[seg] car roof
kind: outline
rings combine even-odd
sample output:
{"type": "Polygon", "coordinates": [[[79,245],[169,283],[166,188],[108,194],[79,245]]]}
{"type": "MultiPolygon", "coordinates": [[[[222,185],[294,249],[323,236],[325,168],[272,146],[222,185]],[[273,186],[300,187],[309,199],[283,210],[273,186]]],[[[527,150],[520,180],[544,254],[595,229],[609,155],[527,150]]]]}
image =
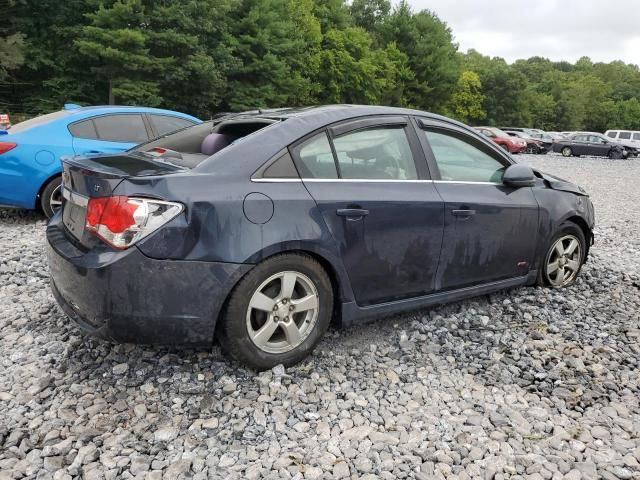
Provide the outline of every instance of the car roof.
{"type": "Polygon", "coordinates": [[[87,106],[74,108],[65,110],[69,112],[68,118],[90,117],[90,116],[114,113],[153,113],[166,115],[179,116],[201,121],[191,115],[180,112],[165,109],[150,107],[127,106],[109,105],[103,105],[101,106],[87,106]]]}
{"type": "Polygon", "coordinates": [[[280,120],[248,136],[259,141],[240,141],[231,149],[223,149],[194,168],[203,172],[212,171],[219,165],[233,165],[238,172],[244,168],[256,168],[255,162],[259,161],[261,166],[267,159],[282,153],[283,148],[310,134],[342,121],[347,121],[369,116],[400,115],[405,116],[410,115],[426,118],[461,128],[485,141],[481,136],[470,127],[462,123],[443,116],[423,111],[398,107],[341,104],[323,106],[257,110],[226,115],[215,120],[224,121],[234,119],[271,119],[280,120]]]}

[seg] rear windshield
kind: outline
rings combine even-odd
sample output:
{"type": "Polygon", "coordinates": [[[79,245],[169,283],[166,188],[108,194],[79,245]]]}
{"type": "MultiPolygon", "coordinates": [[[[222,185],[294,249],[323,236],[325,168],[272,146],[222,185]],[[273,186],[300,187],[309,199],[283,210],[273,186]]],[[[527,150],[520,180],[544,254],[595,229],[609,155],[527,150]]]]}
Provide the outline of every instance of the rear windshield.
{"type": "Polygon", "coordinates": [[[176,165],[187,168],[194,168],[203,161],[219,151],[232,145],[243,138],[264,128],[277,121],[270,119],[256,118],[252,119],[230,120],[215,120],[192,126],[137,146],[129,151],[138,152],[147,155],[151,155],[176,165]]]}
{"type": "Polygon", "coordinates": [[[47,114],[46,114],[21,122],[10,127],[8,131],[13,134],[18,133],[45,123],[59,119],[68,116],[73,112],[62,110],[47,114]]]}

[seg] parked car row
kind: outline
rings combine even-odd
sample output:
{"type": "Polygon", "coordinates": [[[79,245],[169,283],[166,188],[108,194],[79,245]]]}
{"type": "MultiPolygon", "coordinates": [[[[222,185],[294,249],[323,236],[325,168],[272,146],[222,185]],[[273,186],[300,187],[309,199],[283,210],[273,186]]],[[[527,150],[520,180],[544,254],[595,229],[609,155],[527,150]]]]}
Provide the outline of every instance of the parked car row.
{"type": "Polygon", "coordinates": [[[640,132],[624,130],[609,130],[603,134],[592,132],[546,132],[539,129],[514,127],[504,127],[500,128],[481,126],[474,128],[511,154],[523,153],[536,154],[545,154],[549,152],[555,152],[567,157],[584,155],[597,156],[604,156],[614,159],[624,159],[640,155],[640,132]]]}
{"type": "Polygon", "coordinates": [[[62,170],[61,157],[65,156],[123,152],[139,144],[185,127],[200,123],[199,119],[189,115],[167,110],[151,108],[110,106],[96,107],[82,107],[69,103],[61,110],[0,129],[0,206],[39,209],[50,218],[62,203],[60,187],[62,170]]]}

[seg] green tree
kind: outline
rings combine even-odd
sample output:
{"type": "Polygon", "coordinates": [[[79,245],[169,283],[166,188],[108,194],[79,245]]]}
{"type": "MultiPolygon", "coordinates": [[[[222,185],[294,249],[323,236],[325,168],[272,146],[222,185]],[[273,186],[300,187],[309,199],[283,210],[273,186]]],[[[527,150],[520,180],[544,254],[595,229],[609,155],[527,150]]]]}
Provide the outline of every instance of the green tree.
{"type": "Polygon", "coordinates": [[[486,113],[483,109],[483,103],[485,98],[482,92],[482,87],[479,75],[472,71],[464,71],[458,80],[456,88],[452,96],[451,105],[453,116],[465,123],[471,123],[486,118],[486,113]]]}
{"type": "Polygon", "coordinates": [[[300,105],[310,102],[318,89],[315,80],[317,60],[313,58],[320,46],[319,24],[314,16],[311,2],[296,3],[288,0],[245,0],[238,10],[234,12],[234,25],[229,41],[234,55],[240,63],[228,73],[229,89],[227,104],[232,110],[237,110],[260,107],[300,105]]]}
{"type": "Polygon", "coordinates": [[[369,32],[374,32],[386,21],[391,10],[391,2],[388,0],[354,0],[350,7],[350,13],[354,23],[358,26],[369,32]]]}
{"type": "Polygon", "coordinates": [[[166,63],[162,59],[152,57],[147,44],[149,36],[147,27],[149,20],[141,0],[118,0],[110,7],[100,6],[96,12],[88,15],[91,24],[82,28],[80,36],[74,43],[100,81],[106,83],[108,103],[112,105],[117,97],[119,102],[126,104],[141,104],[153,106],[159,105],[162,101],[160,94],[159,75],[166,63]]]}
{"type": "Polygon", "coordinates": [[[384,44],[395,42],[399,50],[407,56],[409,66],[413,73],[413,81],[407,85],[406,92],[407,101],[410,106],[437,112],[443,112],[450,99],[458,78],[459,70],[459,60],[457,56],[457,45],[453,43],[451,31],[437,16],[427,10],[414,14],[406,1],[402,0],[381,27],[381,33],[384,44]]]}

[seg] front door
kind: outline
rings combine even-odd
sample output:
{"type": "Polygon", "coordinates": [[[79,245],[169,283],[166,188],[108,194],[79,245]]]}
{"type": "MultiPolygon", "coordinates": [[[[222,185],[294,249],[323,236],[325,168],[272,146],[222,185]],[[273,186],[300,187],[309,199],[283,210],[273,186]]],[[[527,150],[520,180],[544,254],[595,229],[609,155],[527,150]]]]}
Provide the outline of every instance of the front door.
{"type": "Polygon", "coordinates": [[[526,275],[533,264],[538,224],[538,206],[531,188],[513,188],[502,185],[502,174],[510,162],[499,153],[479,139],[456,127],[426,121],[422,123],[421,136],[432,166],[432,171],[437,171],[440,178],[434,181],[436,189],[445,203],[445,227],[443,245],[435,286],[436,290],[448,290],[526,275]]]}
{"type": "Polygon", "coordinates": [[[386,117],[355,121],[322,131],[298,144],[292,151],[302,177],[339,249],[357,303],[362,306],[419,296],[433,292],[442,242],[444,205],[433,183],[429,180],[425,160],[416,135],[405,117],[386,117]]]}

